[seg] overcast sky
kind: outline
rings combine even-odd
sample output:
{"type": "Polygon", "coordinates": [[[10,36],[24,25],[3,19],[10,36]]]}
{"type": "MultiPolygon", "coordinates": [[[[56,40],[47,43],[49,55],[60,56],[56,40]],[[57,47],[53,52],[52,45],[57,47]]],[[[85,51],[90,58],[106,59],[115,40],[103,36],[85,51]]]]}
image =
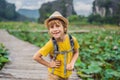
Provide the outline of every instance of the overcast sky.
{"type": "MultiPolygon", "coordinates": [[[[22,9],[24,8],[27,9],[39,9],[41,6],[41,4],[52,1],[55,1],[53,0],[5,0],[11,3],[14,3],[16,7],[16,10],[23,8],[22,9]]],[[[90,14],[92,10],[92,2],[95,0],[73,0],[74,6],[74,8],[78,15],[85,15],[86,16],[90,14]]]]}

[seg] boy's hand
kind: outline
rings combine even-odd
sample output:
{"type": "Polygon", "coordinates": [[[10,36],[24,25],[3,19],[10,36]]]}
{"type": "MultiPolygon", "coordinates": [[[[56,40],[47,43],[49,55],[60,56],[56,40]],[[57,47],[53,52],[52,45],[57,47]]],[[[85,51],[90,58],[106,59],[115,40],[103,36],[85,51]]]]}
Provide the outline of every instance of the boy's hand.
{"type": "Polygon", "coordinates": [[[56,61],[52,60],[50,63],[50,67],[53,68],[58,68],[61,64],[61,62],[57,60],[56,61]]]}
{"type": "Polygon", "coordinates": [[[74,65],[72,64],[67,64],[66,69],[69,70],[73,70],[74,69],[74,65]]]}

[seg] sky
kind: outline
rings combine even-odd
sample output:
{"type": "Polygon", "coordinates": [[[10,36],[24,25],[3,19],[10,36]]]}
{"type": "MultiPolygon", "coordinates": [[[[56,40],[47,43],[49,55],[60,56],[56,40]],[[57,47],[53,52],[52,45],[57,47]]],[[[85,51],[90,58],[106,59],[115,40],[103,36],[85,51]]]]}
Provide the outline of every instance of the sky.
{"type": "MultiPolygon", "coordinates": [[[[54,1],[55,0],[5,0],[10,3],[14,3],[16,7],[16,10],[23,9],[39,9],[43,3],[54,1]]],[[[92,11],[92,2],[95,0],[73,0],[74,8],[77,14],[80,15],[88,16],[92,11]]]]}

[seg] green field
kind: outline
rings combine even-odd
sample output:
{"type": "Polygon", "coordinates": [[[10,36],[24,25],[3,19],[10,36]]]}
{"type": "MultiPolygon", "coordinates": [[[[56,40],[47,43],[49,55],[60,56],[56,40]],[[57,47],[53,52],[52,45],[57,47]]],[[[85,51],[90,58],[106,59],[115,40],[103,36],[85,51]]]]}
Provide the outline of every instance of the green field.
{"type": "MultiPolygon", "coordinates": [[[[93,25],[83,25],[85,26],[80,25],[76,25],[70,24],[69,26],[68,32],[76,37],[79,43],[80,47],[80,54],[75,66],[78,75],[84,80],[120,80],[120,42],[120,27],[111,25],[103,25],[99,26],[93,25]],[[70,33],[69,31],[74,31],[74,33],[70,33]],[[86,32],[86,30],[88,31],[89,29],[89,32],[86,32]]],[[[43,24],[34,23],[24,22],[1,22],[0,25],[0,29],[4,29],[8,31],[11,34],[23,40],[28,41],[33,44],[39,47],[41,47],[49,40],[49,36],[47,32],[45,32],[42,31],[47,30],[44,26],[43,24]]]]}

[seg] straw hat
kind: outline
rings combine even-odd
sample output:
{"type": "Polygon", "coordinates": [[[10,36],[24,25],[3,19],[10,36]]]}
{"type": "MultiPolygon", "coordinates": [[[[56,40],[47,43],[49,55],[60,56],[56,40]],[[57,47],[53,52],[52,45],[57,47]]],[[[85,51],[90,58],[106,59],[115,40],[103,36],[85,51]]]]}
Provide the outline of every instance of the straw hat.
{"type": "Polygon", "coordinates": [[[61,13],[57,11],[56,11],[47,19],[46,19],[44,23],[47,28],[48,26],[48,22],[53,19],[59,19],[63,21],[64,23],[65,21],[65,23],[68,27],[68,23],[69,23],[67,19],[61,15],[61,13]]]}

